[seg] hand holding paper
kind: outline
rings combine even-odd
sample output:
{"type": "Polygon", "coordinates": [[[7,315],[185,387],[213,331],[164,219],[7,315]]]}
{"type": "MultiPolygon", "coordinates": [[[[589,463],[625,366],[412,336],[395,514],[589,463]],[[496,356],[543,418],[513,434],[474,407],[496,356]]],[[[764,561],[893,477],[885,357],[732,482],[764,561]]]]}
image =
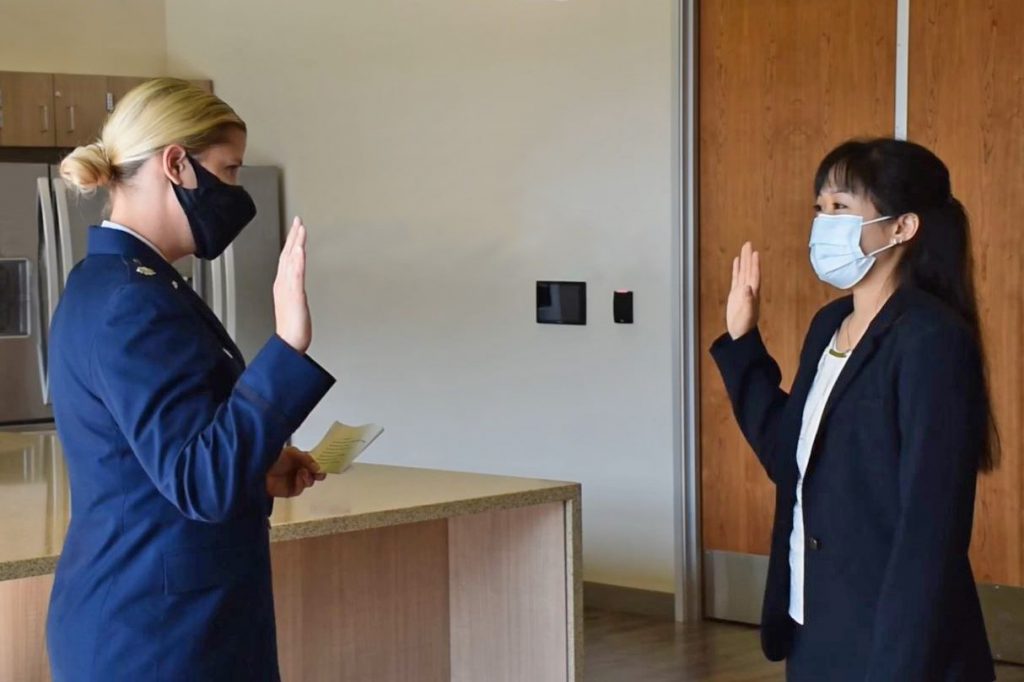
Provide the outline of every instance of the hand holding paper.
{"type": "Polygon", "coordinates": [[[335,421],[324,437],[310,453],[315,461],[320,465],[322,471],[326,473],[339,474],[349,467],[355,460],[383,431],[383,427],[373,424],[355,427],[346,425],[335,421]]]}
{"type": "Polygon", "coordinates": [[[268,472],[266,476],[266,487],[268,495],[275,497],[294,497],[300,495],[306,489],[313,486],[315,482],[324,480],[325,474],[318,470],[317,465],[310,455],[297,448],[286,446],[282,451],[278,459],[268,472]]]}

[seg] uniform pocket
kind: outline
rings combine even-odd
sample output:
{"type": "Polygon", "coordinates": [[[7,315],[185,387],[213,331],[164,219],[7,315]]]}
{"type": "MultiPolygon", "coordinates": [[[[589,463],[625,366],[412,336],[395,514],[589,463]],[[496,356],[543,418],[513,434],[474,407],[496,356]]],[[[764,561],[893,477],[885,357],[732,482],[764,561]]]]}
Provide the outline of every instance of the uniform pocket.
{"type": "Polygon", "coordinates": [[[178,594],[228,585],[248,575],[259,564],[263,548],[257,544],[237,547],[223,548],[209,548],[197,550],[187,550],[164,555],[164,585],[166,594],[178,594]]]}

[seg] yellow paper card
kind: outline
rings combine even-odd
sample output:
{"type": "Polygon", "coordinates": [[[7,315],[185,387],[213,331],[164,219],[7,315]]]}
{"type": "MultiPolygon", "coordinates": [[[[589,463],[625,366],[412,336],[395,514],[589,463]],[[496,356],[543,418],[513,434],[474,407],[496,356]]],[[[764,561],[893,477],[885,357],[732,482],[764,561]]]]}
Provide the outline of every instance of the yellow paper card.
{"type": "Polygon", "coordinates": [[[334,422],[324,437],[310,453],[325,473],[338,474],[347,469],[355,460],[384,430],[381,426],[372,424],[355,427],[338,422],[334,422]]]}

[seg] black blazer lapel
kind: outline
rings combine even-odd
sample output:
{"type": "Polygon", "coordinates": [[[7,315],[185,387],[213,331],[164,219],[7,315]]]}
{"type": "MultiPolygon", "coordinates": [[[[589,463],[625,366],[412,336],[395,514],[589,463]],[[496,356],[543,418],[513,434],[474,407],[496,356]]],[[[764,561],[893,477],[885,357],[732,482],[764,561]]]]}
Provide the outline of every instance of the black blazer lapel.
{"type": "Polygon", "coordinates": [[[778,444],[787,451],[780,459],[794,486],[799,476],[796,460],[796,448],[802,426],[803,411],[817,372],[820,358],[842,321],[853,309],[852,297],[845,297],[830,304],[815,318],[809,330],[801,355],[799,366],[791,388],[782,434],[778,444]]]}
{"type": "Polygon", "coordinates": [[[832,303],[815,320],[810,330],[802,353],[800,365],[791,395],[798,398],[799,410],[802,416],[803,408],[817,372],[822,354],[831,342],[836,331],[844,320],[853,310],[852,297],[846,297],[832,303]]]}
{"type": "Polygon", "coordinates": [[[902,314],[907,304],[908,292],[901,289],[894,293],[882,308],[871,323],[861,341],[853,351],[838,378],[831,392],[822,416],[822,425],[826,422],[836,403],[851,384],[868,361],[875,353],[881,339],[902,314]]]}
{"type": "Polygon", "coordinates": [[[838,377],[826,403],[812,449],[805,478],[809,478],[816,464],[818,451],[817,442],[825,428],[835,406],[868,362],[875,354],[883,337],[900,317],[905,309],[910,295],[908,290],[900,289],[889,299],[873,320],[864,336],[851,354],[845,366],[838,377]]]}

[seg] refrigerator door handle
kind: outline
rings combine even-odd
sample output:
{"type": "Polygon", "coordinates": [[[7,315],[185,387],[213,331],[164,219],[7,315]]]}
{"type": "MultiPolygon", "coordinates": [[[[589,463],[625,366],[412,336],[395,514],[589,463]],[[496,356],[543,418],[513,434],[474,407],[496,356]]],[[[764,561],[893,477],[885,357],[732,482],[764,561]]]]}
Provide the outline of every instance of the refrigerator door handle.
{"type": "Polygon", "coordinates": [[[67,187],[63,179],[55,178],[52,182],[53,191],[56,207],[56,221],[62,269],[61,289],[65,286],[74,262],[70,213],[68,203],[67,187]]]}
{"type": "Polygon", "coordinates": [[[38,338],[38,357],[43,403],[50,405],[47,364],[47,341],[50,325],[56,309],[59,292],[57,269],[57,250],[54,241],[56,237],[54,216],[50,190],[50,181],[48,177],[37,178],[37,196],[39,211],[43,267],[45,278],[46,305],[45,310],[40,306],[39,313],[42,318],[38,338]]]}
{"type": "Polygon", "coordinates": [[[224,300],[224,256],[222,255],[211,261],[211,285],[210,289],[211,299],[211,307],[216,317],[225,325],[224,300]]]}
{"type": "Polygon", "coordinates": [[[236,340],[237,322],[237,307],[236,266],[234,245],[229,245],[223,255],[224,264],[223,269],[225,283],[224,296],[225,327],[232,340],[236,340]]]}
{"type": "Polygon", "coordinates": [[[206,299],[204,276],[203,267],[204,261],[194,256],[192,258],[192,279],[191,284],[193,289],[201,298],[206,299]]]}

